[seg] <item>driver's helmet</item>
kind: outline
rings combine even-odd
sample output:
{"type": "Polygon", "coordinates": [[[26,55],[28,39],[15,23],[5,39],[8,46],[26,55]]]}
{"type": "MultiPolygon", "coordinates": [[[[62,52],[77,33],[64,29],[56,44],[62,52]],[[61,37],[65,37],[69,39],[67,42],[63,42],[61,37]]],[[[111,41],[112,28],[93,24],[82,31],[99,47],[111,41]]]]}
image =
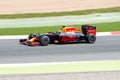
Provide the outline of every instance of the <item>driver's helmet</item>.
{"type": "Polygon", "coordinates": [[[66,32],[66,26],[62,26],[61,30],[62,32],[66,32]]]}

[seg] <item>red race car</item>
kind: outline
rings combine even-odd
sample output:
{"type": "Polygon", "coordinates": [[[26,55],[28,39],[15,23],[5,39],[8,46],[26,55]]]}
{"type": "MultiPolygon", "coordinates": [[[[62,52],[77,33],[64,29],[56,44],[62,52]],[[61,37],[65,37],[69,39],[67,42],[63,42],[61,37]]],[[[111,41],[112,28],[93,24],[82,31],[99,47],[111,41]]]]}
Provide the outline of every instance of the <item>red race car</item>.
{"type": "Polygon", "coordinates": [[[46,46],[51,43],[54,44],[70,43],[76,43],[76,42],[78,43],[82,41],[84,41],[88,43],[94,43],[96,40],[96,27],[89,25],[82,25],[81,29],[82,28],[81,30],[80,30],[74,27],[68,27],[64,26],[61,28],[62,29],[55,32],[57,33],[49,32],[45,34],[39,34],[33,33],[29,35],[27,39],[21,39],[18,41],[22,44],[30,46],[41,46],[39,45],[44,46],[46,46]]]}

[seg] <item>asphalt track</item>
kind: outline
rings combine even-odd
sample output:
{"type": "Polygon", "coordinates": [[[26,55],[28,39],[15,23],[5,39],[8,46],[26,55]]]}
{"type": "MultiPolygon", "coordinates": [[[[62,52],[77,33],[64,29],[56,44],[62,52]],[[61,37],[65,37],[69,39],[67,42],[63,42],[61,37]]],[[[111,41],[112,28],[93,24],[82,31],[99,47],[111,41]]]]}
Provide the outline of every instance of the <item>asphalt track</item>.
{"type": "Polygon", "coordinates": [[[97,40],[95,44],[88,44],[84,43],[76,44],[69,44],[57,45],[51,44],[48,46],[28,47],[30,46],[20,45],[18,41],[19,40],[0,40],[0,64],[18,63],[34,63],[41,62],[39,63],[50,62],[64,62],[81,61],[88,61],[105,60],[120,60],[120,36],[100,36],[96,38],[98,39],[97,40]]]}

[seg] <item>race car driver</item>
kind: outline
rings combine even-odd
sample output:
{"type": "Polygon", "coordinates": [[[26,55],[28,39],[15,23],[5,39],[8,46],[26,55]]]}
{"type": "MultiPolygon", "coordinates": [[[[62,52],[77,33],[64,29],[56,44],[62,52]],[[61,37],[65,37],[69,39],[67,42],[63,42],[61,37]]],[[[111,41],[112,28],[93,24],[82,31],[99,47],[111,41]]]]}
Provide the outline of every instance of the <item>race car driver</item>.
{"type": "Polygon", "coordinates": [[[74,27],[70,27],[62,26],[61,31],[62,32],[72,32],[70,33],[75,32],[81,33],[81,31],[74,27]]]}

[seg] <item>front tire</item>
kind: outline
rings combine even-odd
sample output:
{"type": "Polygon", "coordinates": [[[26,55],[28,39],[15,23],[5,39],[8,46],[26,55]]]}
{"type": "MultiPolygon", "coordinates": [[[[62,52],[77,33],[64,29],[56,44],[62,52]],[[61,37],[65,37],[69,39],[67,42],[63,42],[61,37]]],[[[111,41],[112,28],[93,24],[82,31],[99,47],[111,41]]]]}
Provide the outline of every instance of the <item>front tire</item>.
{"type": "Polygon", "coordinates": [[[48,36],[41,36],[40,38],[40,42],[42,46],[48,46],[48,45],[50,42],[50,40],[48,36]]]}

